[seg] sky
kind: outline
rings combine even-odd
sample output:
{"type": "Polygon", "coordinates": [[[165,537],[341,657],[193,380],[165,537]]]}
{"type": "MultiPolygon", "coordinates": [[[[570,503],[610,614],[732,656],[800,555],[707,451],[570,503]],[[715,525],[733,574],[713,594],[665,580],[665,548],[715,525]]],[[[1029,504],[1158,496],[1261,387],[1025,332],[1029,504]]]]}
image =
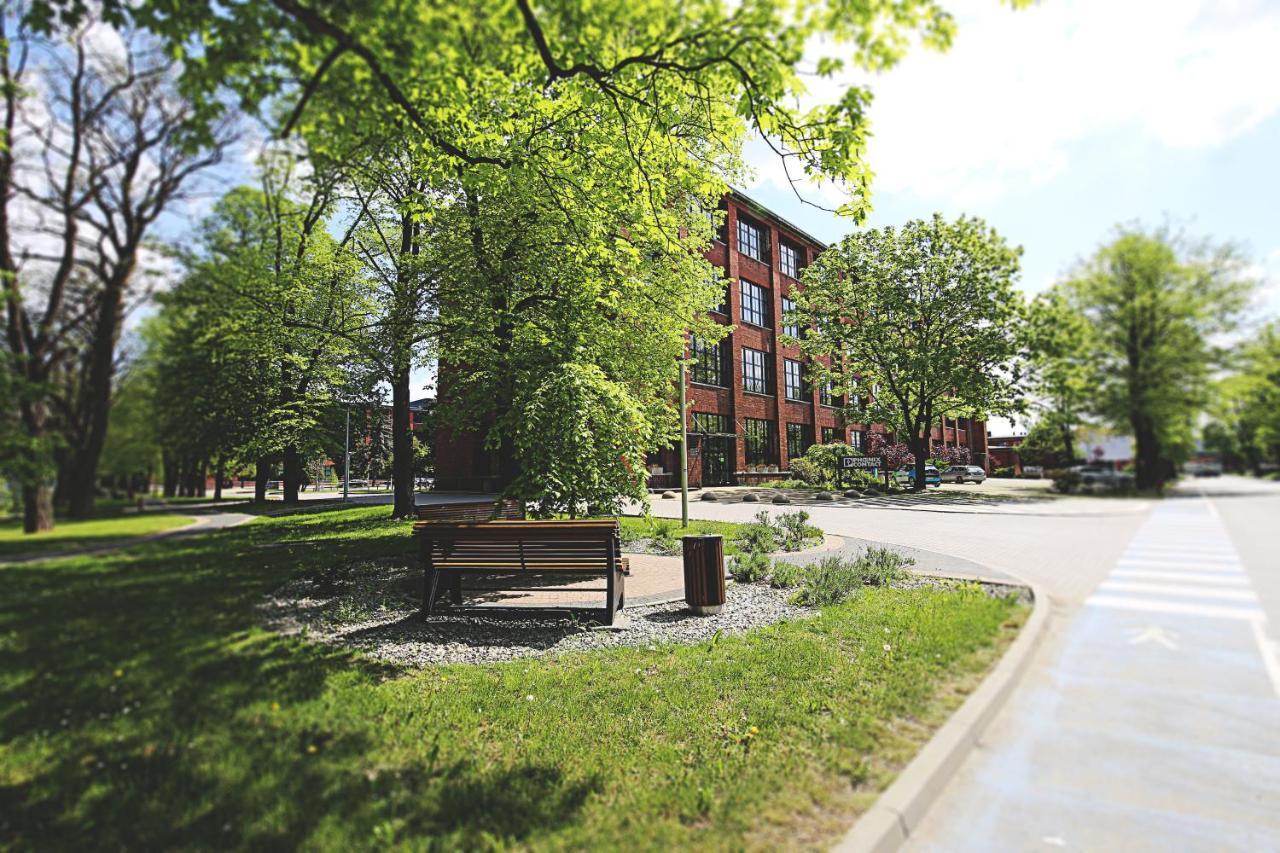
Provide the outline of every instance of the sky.
{"type": "MultiPolygon", "coordinates": [[[[1044,0],[1031,8],[1014,10],[996,0],[948,0],[959,27],[952,49],[943,53],[918,48],[889,72],[815,86],[815,98],[851,80],[867,81],[874,92],[868,160],[876,175],[867,227],[883,226],[933,214],[981,216],[1024,251],[1020,287],[1032,294],[1055,282],[1108,238],[1119,223],[1170,224],[1193,236],[1238,243],[1252,261],[1252,273],[1265,282],[1255,317],[1280,315],[1280,0],[1044,0]]],[[[798,200],[776,160],[762,143],[747,148],[755,178],[742,187],[749,195],[828,243],[857,228],[852,222],[798,200]]],[[[832,208],[842,199],[829,187],[801,187],[802,197],[832,208]]]]}

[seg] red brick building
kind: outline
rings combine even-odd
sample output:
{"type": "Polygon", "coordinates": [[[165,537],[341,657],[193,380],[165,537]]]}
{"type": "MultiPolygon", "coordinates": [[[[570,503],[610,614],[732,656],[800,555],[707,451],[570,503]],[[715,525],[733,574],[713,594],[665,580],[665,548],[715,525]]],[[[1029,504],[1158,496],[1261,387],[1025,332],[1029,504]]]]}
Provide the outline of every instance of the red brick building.
{"type": "MultiPolygon", "coordinates": [[[[836,410],[840,402],[820,388],[808,388],[799,349],[781,344],[783,314],[791,309],[789,297],[803,269],[827,246],[741,193],[734,191],[724,197],[725,224],[706,257],[723,271],[730,284],[721,307],[711,315],[720,323],[737,327],[717,345],[705,346],[695,339],[688,386],[689,478],[690,486],[744,484],[786,476],[791,458],[804,453],[811,444],[844,441],[856,447],[864,446],[870,433],[886,431],[883,425],[842,422],[836,410]]],[[[440,488],[497,489],[496,469],[475,436],[462,436],[443,430],[438,434],[437,479],[440,488]]],[[[975,464],[986,466],[986,423],[948,418],[944,427],[934,427],[934,442],[969,447],[975,464]]],[[[679,450],[673,447],[650,455],[651,487],[678,485],[679,450]]],[[[441,375],[442,390],[448,378],[441,375]]]]}

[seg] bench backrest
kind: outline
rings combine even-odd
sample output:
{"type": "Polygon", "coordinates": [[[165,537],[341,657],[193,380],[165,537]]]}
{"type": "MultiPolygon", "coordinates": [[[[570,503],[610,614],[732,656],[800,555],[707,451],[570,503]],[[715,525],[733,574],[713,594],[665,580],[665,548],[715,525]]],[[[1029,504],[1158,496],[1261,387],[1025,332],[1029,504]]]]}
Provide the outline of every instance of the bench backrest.
{"type": "Polygon", "coordinates": [[[428,552],[434,568],[467,571],[509,572],[513,571],[602,573],[616,566],[620,555],[618,522],[612,519],[530,521],[498,520],[478,523],[466,522],[420,521],[414,525],[414,534],[424,538],[424,557],[428,552]]]}
{"type": "Polygon", "coordinates": [[[496,518],[519,520],[524,518],[524,510],[520,501],[513,499],[505,499],[497,503],[489,501],[470,501],[421,505],[416,508],[417,519],[424,521],[430,520],[464,522],[485,522],[496,518]]]}

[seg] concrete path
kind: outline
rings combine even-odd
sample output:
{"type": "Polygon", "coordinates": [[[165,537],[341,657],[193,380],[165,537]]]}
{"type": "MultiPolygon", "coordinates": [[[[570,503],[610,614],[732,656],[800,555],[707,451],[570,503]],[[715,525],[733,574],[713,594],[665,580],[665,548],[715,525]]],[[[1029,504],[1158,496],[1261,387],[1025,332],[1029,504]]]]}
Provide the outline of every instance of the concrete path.
{"type": "Polygon", "coordinates": [[[20,555],[0,561],[0,565],[10,565],[108,553],[163,539],[189,536],[239,525],[258,517],[251,514],[232,512],[203,512],[192,516],[192,524],[157,533],[123,539],[101,545],[78,549],[20,555]]]}
{"type": "MultiPolygon", "coordinates": [[[[1109,572],[1053,642],[1043,648],[1038,665],[991,727],[907,846],[918,850],[1280,850],[1280,659],[1254,576],[1273,584],[1280,569],[1274,550],[1259,551],[1259,530],[1244,530],[1246,546],[1238,548],[1218,506],[1229,498],[1197,496],[1167,499],[1156,507],[1109,572]]],[[[1280,492],[1249,487],[1233,513],[1275,509],[1271,524],[1280,519],[1280,492]]]]}

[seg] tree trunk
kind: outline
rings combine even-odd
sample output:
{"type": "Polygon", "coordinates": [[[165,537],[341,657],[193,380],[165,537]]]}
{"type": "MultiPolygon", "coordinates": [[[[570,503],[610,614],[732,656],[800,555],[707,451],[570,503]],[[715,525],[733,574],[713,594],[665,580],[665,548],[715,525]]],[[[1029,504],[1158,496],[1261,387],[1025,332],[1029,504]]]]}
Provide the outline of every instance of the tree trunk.
{"type": "Polygon", "coordinates": [[[220,457],[217,462],[215,470],[215,482],[213,500],[218,501],[222,500],[223,481],[225,470],[225,461],[220,457]]]}
{"type": "Polygon", "coordinates": [[[54,527],[53,494],[52,490],[47,483],[33,485],[23,485],[22,490],[22,495],[24,514],[23,531],[28,534],[50,530],[54,527]]]}
{"type": "Polygon", "coordinates": [[[1074,440],[1070,426],[1063,423],[1060,427],[1064,453],[1063,460],[1063,465],[1070,465],[1075,461],[1074,440]]]}
{"type": "Polygon", "coordinates": [[[286,504],[296,504],[299,500],[299,489],[302,477],[302,467],[296,445],[289,444],[284,450],[283,471],[283,499],[286,504]]]}
{"type": "Polygon", "coordinates": [[[256,461],[255,472],[254,502],[261,503],[266,501],[267,486],[270,478],[271,468],[269,460],[266,456],[259,456],[256,461]]]}
{"type": "Polygon", "coordinates": [[[392,474],[394,493],[393,518],[411,518],[415,511],[415,491],[413,473],[413,436],[410,426],[410,371],[408,363],[397,366],[392,391],[392,474]]]}
{"type": "Polygon", "coordinates": [[[928,487],[925,478],[925,471],[931,447],[930,427],[926,426],[923,432],[923,437],[919,437],[913,433],[910,446],[915,459],[914,469],[915,475],[913,486],[913,492],[922,492],[928,487]]]}
{"type": "Polygon", "coordinates": [[[1138,489],[1147,490],[1160,488],[1164,482],[1164,474],[1159,444],[1154,425],[1149,418],[1136,413],[1131,418],[1135,443],[1135,483],[1138,489]]]}
{"type": "Polygon", "coordinates": [[[163,479],[162,493],[164,497],[170,498],[175,496],[178,488],[178,470],[176,461],[170,454],[166,453],[162,455],[163,479]]]}
{"type": "Polygon", "coordinates": [[[202,460],[197,467],[195,474],[196,479],[195,482],[196,494],[200,497],[205,497],[207,493],[207,461],[202,460]]]}

